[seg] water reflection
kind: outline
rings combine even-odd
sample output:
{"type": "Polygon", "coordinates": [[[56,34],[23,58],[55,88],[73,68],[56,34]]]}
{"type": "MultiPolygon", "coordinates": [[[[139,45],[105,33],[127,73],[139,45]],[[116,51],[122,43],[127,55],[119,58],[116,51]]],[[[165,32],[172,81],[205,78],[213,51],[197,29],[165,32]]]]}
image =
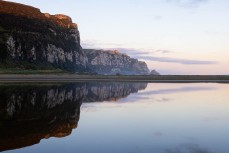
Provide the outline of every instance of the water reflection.
{"type": "Polygon", "coordinates": [[[11,153],[45,153],[50,152],[61,153],[65,152],[72,153],[78,152],[83,153],[147,153],[229,153],[229,133],[227,132],[229,127],[229,113],[228,92],[229,88],[228,84],[171,84],[167,83],[163,84],[151,83],[104,83],[98,82],[90,83],[85,83],[62,84],[18,85],[0,85],[0,151],[5,151],[11,153]]]}
{"type": "Polygon", "coordinates": [[[135,93],[146,88],[148,83],[73,83],[75,84],[53,85],[18,85],[0,86],[0,132],[0,151],[15,149],[33,145],[39,143],[41,139],[53,137],[64,137],[72,133],[72,129],[76,128],[79,120],[80,112],[80,107],[83,102],[91,102],[114,101],[126,97],[132,93],[135,93]]]}
{"type": "Polygon", "coordinates": [[[198,87],[188,87],[176,88],[164,89],[156,90],[148,91],[140,94],[143,95],[148,95],[161,94],[165,94],[180,93],[187,92],[191,92],[195,91],[195,92],[199,91],[214,90],[216,89],[212,87],[200,87],[196,86],[198,87]]]}
{"type": "Polygon", "coordinates": [[[175,148],[171,149],[168,149],[167,148],[166,153],[212,153],[214,152],[210,152],[208,149],[202,148],[197,144],[184,144],[182,145],[181,145],[175,148]]]}

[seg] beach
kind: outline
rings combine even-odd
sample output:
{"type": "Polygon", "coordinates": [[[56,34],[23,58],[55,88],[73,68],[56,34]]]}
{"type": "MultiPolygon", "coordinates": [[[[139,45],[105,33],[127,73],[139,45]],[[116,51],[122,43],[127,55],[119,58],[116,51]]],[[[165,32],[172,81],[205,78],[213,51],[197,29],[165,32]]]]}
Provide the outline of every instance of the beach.
{"type": "Polygon", "coordinates": [[[92,81],[98,81],[119,82],[155,82],[176,83],[180,83],[178,82],[184,83],[201,82],[199,83],[205,82],[214,83],[229,83],[229,76],[225,75],[172,75],[162,75],[158,76],[142,75],[90,75],[68,74],[49,74],[45,75],[45,74],[40,75],[36,74],[30,74],[26,75],[22,74],[1,74],[0,77],[0,82],[71,82],[92,81]]]}

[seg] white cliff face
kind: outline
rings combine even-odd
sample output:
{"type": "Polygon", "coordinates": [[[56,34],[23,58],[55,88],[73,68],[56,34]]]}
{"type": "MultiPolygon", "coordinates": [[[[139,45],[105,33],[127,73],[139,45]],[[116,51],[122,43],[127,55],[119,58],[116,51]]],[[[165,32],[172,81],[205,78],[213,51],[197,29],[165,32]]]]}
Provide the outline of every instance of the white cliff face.
{"type": "Polygon", "coordinates": [[[22,54],[21,45],[20,43],[17,47],[16,44],[16,40],[13,40],[15,39],[11,36],[7,39],[6,43],[7,47],[9,53],[12,58],[21,57],[22,57],[22,54]]]}
{"type": "MultiPolygon", "coordinates": [[[[65,36],[66,42],[69,38],[70,39],[74,42],[72,42],[73,47],[72,50],[67,50],[56,45],[51,43],[45,44],[48,42],[44,42],[44,44],[39,43],[39,47],[37,44],[31,44],[31,42],[26,42],[22,41],[15,36],[9,36],[6,42],[7,50],[11,59],[22,60],[34,62],[34,61],[41,62],[47,62],[53,64],[59,64],[70,63],[74,66],[80,65],[86,69],[88,59],[82,50],[80,46],[80,42],[79,34],[78,30],[74,30],[71,30],[71,34],[65,34],[65,36]]],[[[35,41],[39,41],[39,39],[35,41]]]]}
{"type": "Polygon", "coordinates": [[[60,63],[69,62],[74,64],[73,62],[75,61],[75,64],[85,66],[83,67],[86,67],[86,65],[88,61],[87,57],[83,54],[81,52],[81,54],[76,51],[65,52],[62,48],[59,48],[54,45],[50,44],[48,44],[47,49],[47,61],[51,63],[60,63]]]}
{"type": "Polygon", "coordinates": [[[54,63],[65,62],[65,53],[63,49],[62,48],[58,48],[54,45],[50,44],[48,44],[47,51],[47,61],[51,63],[54,63]]]}
{"type": "Polygon", "coordinates": [[[81,65],[86,68],[87,66],[88,59],[84,53],[82,54],[81,54],[76,51],[73,52],[76,54],[74,54],[76,61],[75,59],[75,64],[80,65],[81,65]]]}
{"type": "Polygon", "coordinates": [[[99,50],[86,49],[84,50],[88,58],[88,63],[89,67],[93,67],[92,68],[96,73],[103,74],[125,74],[138,75],[142,75],[149,74],[149,70],[145,62],[138,61],[137,59],[130,58],[130,57],[124,54],[122,54],[115,50],[107,50],[109,51],[99,50]]]}
{"type": "MultiPolygon", "coordinates": [[[[117,54],[104,51],[99,52],[95,53],[95,56],[94,54],[92,58],[91,56],[90,64],[94,66],[98,65],[109,66],[125,68],[126,65],[130,65],[131,61],[131,58],[129,56],[125,56],[121,54],[117,54]]],[[[91,52],[92,54],[94,53],[92,52],[91,52]]]]}
{"type": "Polygon", "coordinates": [[[66,63],[73,65],[80,66],[86,69],[89,68],[98,73],[105,74],[118,74],[116,73],[125,74],[135,74],[139,75],[144,74],[149,74],[149,70],[145,62],[138,61],[137,59],[133,59],[126,55],[122,54],[117,51],[90,50],[82,50],[79,43],[80,39],[79,37],[79,33],[77,29],[72,29],[69,35],[67,34],[61,34],[64,36],[64,40],[67,46],[69,42],[66,40],[71,40],[71,45],[76,46],[71,49],[60,47],[59,44],[54,44],[45,42],[38,47],[36,43],[32,44],[25,42],[21,42],[20,39],[15,38],[12,36],[9,37],[7,41],[7,48],[11,58],[16,59],[32,61],[40,61],[44,62],[45,61],[52,64],[59,65],[63,65],[66,63]],[[24,50],[21,49],[24,48],[24,50]]]}
{"type": "Polygon", "coordinates": [[[11,35],[6,42],[8,51],[9,51],[10,55],[10,56],[14,58],[16,55],[17,49],[16,51],[15,45],[15,41],[11,35]]]}
{"type": "Polygon", "coordinates": [[[65,56],[66,60],[71,61],[69,62],[73,62],[73,52],[72,51],[70,52],[65,52],[65,56]]]}

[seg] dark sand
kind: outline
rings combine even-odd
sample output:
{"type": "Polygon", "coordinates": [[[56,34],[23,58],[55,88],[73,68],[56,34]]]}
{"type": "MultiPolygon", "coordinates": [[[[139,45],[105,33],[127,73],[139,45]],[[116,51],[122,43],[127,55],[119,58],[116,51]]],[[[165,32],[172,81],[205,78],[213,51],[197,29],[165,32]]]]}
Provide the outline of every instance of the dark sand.
{"type": "Polygon", "coordinates": [[[30,75],[8,74],[1,74],[0,77],[0,82],[77,82],[98,81],[119,82],[157,82],[164,83],[162,82],[169,83],[190,83],[197,82],[202,83],[200,82],[213,83],[229,83],[229,76],[217,75],[171,75],[151,76],[126,76],[122,75],[118,76],[94,75],[86,75],[66,74],[59,74],[53,75],[47,74],[48,75],[43,74],[41,75],[33,74],[35,75],[28,74],[30,75]]]}

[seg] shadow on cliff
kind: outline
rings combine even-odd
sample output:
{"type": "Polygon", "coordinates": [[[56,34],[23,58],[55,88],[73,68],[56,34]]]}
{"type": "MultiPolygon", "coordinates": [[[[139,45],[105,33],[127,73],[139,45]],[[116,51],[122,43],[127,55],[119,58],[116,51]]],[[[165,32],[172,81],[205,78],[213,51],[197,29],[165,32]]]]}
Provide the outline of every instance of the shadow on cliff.
{"type": "Polygon", "coordinates": [[[95,102],[112,101],[127,97],[129,95],[144,89],[147,87],[147,83],[73,83],[75,84],[51,85],[1,85],[0,88],[0,132],[0,151],[16,149],[37,144],[43,139],[47,139],[51,137],[64,137],[70,135],[73,129],[76,128],[80,117],[80,107],[83,102],[95,102]]]}

